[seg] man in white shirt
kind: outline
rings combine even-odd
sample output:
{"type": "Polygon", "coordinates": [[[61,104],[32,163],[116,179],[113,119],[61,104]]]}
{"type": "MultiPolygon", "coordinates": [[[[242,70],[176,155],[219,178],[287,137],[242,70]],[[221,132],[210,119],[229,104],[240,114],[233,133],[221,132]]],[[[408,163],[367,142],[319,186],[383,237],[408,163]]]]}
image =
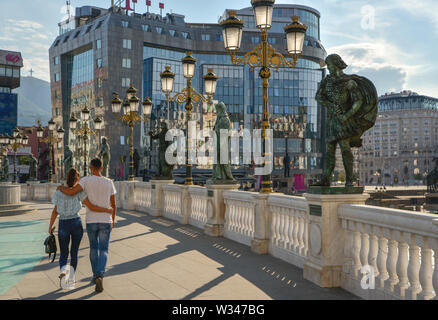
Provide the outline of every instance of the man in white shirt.
{"type": "Polygon", "coordinates": [[[116,190],[113,181],[101,175],[103,168],[102,162],[98,157],[90,161],[91,176],[87,176],[82,178],[77,185],[71,188],[62,186],[57,187],[62,192],[71,196],[84,190],[90,202],[100,207],[107,208],[111,207],[113,210],[111,215],[107,213],[91,211],[87,206],[86,211],[86,227],[90,245],[90,258],[93,274],[93,282],[96,284],[95,291],[99,292],[103,292],[103,276],[105,272],[108,254],[108,250],[110,235],[112,229],[115,223],[116,207],[115,198],[116,190]]]}

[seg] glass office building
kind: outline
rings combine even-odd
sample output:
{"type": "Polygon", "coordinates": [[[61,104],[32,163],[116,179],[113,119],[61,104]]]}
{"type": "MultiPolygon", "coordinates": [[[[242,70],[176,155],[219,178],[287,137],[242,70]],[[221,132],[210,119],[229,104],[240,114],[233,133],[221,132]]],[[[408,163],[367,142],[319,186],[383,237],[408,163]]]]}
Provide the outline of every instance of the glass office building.
{"type": "MultiPolygon", "coordinates": [[[[185,105],[172,102],[168,103],[161,90],[160,75],[168,65],[176,75],[173,95],[185,88],[187,83],[182,74],[181,60],[189,50],[197,60],[196,71],[192,84],[199,93],[203,93],[203,77],[211,67],[219,78],[214,101],[221,101],[225,103],[234,128],[260,128],[262,117],[262,87],[258,69],[252,70],[246,66],[234,66],[224,47],[221,26],[217,23],[187,23],[182,15],[173,13],[163,16],[151,13],[128,13],[118,6],[107,9],[97,8],[88,10],[76,9],[77,28],[59,35],[50,49],[51,62],[56,61],[56,57],[70,57],[88,50],[93,53],[86,66],[93,65],[94,78],[87,78],[93,93],[87,97],[95,112],[103,115],[106,125],[103,134],[109,137],[112,154],[110,172],[116,174],[121,164],[119,158],[128,153],[127,139],[128,131],[111,113],[111,94],[118,91],[123,99],[127,88],[131,82],[140,91],[136,94],[142,98],[150,96],[154,104],[152,122],[134,127],[134,146],[142,156],[151,150],[148,132],[161,121],[169,118],[171,125],[184,129],[186,117],[185,105]],[[83,12],[95,12],[88,15],[83,12]]],[[[324,75],[321,65],[326,57],[326,52],[320,41],[320,12],[307,6],[275,4],[272,27],[269,33],[268,42],[278,51],[287,56],[283,27],[291,22],[291,16],[299,15],[301,21],[308,26],[303,53],[295,69],[281,68],[278,73],[273,70],[269,83],[270,119],[271,127],[274,131],[274,168],[281,171],[284,156],[287,151],[291,159],[291,173],[295,178],[295,188],[303,190],[308,179],[321,172],[321,160],[322,118],[321,109],[314,99],[318,85],[324,75]]],[[[260,32],[255,28],[253,10],[249,7],[237,11],[237,16],[245,22],[240,55],[252,50],[260,41],[260,32]]],[[[55,81],[59,71],[62,82],[62,113],[65,121],[67,114],[74,110],[73,83],[63,84],[71,80],[74,72],[60,69],[55,63],[51,63],[51,72],[55,81]]],[[[196,105],[191,119],[198,121],[200,126],[213,126],[212,109],[205,110],[203,105],[196,105]]],[[[52,92],[58,90],[52,80],[52,92]]],[[[220,19],[227,17],[227,9],[220,19]]]]}

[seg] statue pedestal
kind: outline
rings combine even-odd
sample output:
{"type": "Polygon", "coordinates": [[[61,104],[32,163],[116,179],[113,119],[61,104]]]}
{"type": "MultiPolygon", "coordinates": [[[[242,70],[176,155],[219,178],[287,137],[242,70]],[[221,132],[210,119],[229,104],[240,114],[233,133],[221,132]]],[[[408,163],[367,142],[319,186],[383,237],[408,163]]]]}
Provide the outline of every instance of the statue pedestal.
{"type": "Polygon", "coordinates": [[[225,205],[223,197],[223,192],[229,190],[237,190],[240,185],[238,184],[207,184],[207,221],[205,225],[204,230],[205,234],[216,237],[223,236],[223,232],[225,220],[225,205]]]}
{"type": "Polygon", "coordinates": [[[21,185],[17,184],[2,183],[0,186],[0,216],[6,216],[13,215],[22,214],[30,212],[37,212],[33,209],[26,203],[21,202],[21,185]]]}
{"type": "Polygon", "coordinates": [[[303,273],[304,279],[308,280],[322,287],[339,287],[341,284],[342,266],[344,262],[344,233],[338,213],[338,208],[340,204],[364,204],[369,195],[360,193],[359,189],[355,188],[348,190],[349,194],[342,193],[342,189],[348,188],[310,187],[309,192],[304,194],[308,204],[309,220],[308,230],[309,252],[307,260],[303,267],[303,273]]]}
{"type": "Polygon", "coordinates": [[[148,213],[153,216],[162,216],[163,210],[164,201],[163,196],[163,185],[172,184],[174,183],[174,180],[150,180],[152,192],[152,200],[151,211],[148,213]]]}

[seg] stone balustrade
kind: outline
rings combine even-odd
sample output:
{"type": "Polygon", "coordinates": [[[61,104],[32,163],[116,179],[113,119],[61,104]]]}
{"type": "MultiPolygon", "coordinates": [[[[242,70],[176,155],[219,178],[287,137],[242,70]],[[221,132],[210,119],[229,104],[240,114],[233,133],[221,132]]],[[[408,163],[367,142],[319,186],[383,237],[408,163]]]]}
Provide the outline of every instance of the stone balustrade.
{"type": "Polygon", "coordinates": [[[344,246],[345,261],[343,267],[343,277],[342,286],[350,292],[367,299],[406,299],[410,300],[423,299],[429,300],[435,297],[438,290],[438,232],[436,215],[420,213],[361,205],[350,205],[344,204],[340,206],[339,214],[345,234],[344,246]],[[364,290],[360,284],[366,274],[375,280],[375,289],[364,290]]]}
{"type": "MultiPolygon", "coordinates": [[[[251,247],[253,251],[262,254],[270,254],[302,269],[305,278],[323,287],[341,287],[360,297],[367,299],[437,299],[438,281],[438,219],[433,215],[364,205],[367,195],[321,195],[307,194],[303,197],[289,196],[281,194],[264,194],[234,190],[236,186],[187,186],[173,184],[173,180],[153,180],[149,182],[138,182],[116,181],[115,186],[117,191],[116,200],[119,208],[147,213],[153,216],[161,216],[203,229],[205,233],[214,236],[223,236],[251,247]]],[[[21,187],[21,198],[27,200],[50,200],[57,184],[28,184],[21,187]]]]}
{"type": "Polygon", "coordinates": [[[250,245],[254,236],[255,226],[255,208],[256,204],[254,198],[255,193],[243,191],[225,191],[223,194],[226,208],[225,213],[224,236],[228,238],[243,244],[250,245]]]}
{"type": "Polygon", "coordinates": [[[269,251],[272,255],[284,260],[301,268],[303,267],[306,258],[308,254],[308,228],[309,222],[306,199],[301,197],[281,195],[271,195],[268,200],[269,210],[271,213],[271,224],[269,251]]]}
{"type": "Polygon", "coordinates": [[[188,223],[196,227],[203,229],[206,223],[208,218],[207,211],[207,191],[205,187],[194,186],[190,186],[188,191],[190,199],[190,208],[188,214],[188,223]]]}

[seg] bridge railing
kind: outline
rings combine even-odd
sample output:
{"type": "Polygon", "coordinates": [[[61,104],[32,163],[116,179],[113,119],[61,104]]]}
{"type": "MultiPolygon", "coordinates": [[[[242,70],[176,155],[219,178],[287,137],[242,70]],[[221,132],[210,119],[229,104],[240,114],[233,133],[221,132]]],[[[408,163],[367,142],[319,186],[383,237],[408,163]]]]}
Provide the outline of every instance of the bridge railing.
{"type": "Polygon", "coordinates": [[[207,221],[208,217],[207,210],[207,189],[204,187],[194,186],[190,186],[188,189],[190,200],[190,207],[188,211],[188,222],[189,224],[202,229],[205,225],[207,221]]]}
{"type": "Polygon", "coordinates": [[[345,260],[343,267],[343,287],[357,295],[367,299],[433,299],[438,291],[438,232],[436,215],[362,205],[354,205],[342,204],[339,209],[339,214],[345,234],[344,246],[345,260]],[[375,281],[375,290],[364,289],[362,283],[365,276],[375,281]]]}

